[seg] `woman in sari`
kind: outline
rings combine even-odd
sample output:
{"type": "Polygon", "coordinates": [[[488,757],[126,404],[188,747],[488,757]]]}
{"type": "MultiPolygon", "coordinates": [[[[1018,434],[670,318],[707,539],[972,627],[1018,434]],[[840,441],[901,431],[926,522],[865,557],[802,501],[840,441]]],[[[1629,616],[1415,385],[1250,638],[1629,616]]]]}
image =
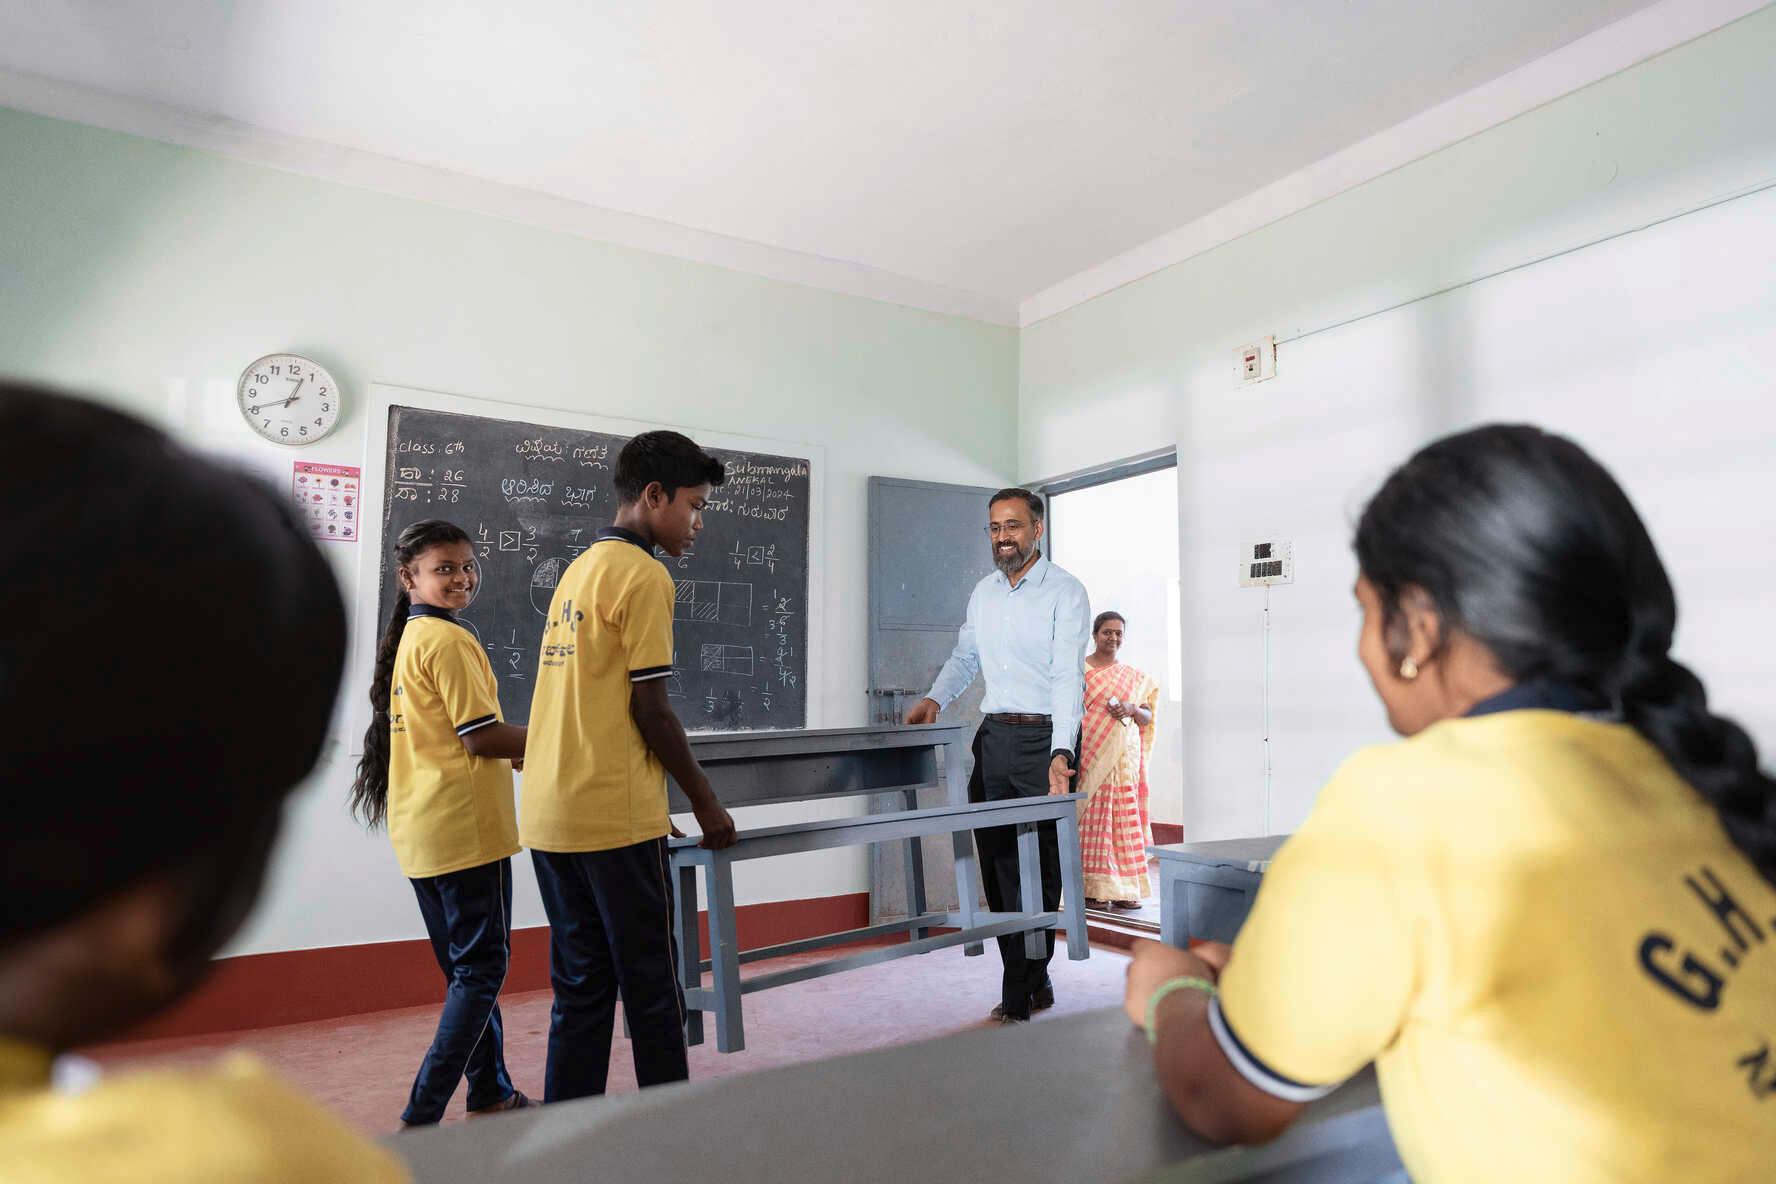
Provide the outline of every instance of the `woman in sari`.
{"type": "Polygon", "coordinates": [[[1085,694],[1078,789],[1087,795],[1080,807],[1080,828],[1087,907],[1137,909],[1150,890],[1146,849],[1150,845],[1148,767],[1154,735],[1153,722],[1160,687],[1147,674],[1116,660],[1127,626],[1119,612],[1099,613],[1093,625],[1094,652],[1085,658],[1085,694]]]}

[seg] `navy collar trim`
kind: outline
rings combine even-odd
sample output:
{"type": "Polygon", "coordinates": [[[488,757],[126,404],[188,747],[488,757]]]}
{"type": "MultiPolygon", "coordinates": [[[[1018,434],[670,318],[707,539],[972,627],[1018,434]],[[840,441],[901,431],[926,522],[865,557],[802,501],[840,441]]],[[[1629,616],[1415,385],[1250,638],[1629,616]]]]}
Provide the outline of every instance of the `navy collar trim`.
{"type": "Polygon", "coordinates": [[[1501,693],[1477,703],[1464,714],[1468,718],[1517,710],[1539,709],[1590,715],[1608,715],[1608,705],[1595,695],[1570,684],[1549,680],[1532,680],[1512,687],[1501,693]]]}
{"type": "Polygon", "coordinates": [[[595,541],[619,540],[631,543],[639,547],[652,556],[654,552],[654,546],[637,533],[627,529],[613,525],[600,529],[595,541]]]}
{"type": "Polygon", "coordinates": [[[453,612],[427,604],[419,603],[412,603],[409,609],[408,616],[409,620],[420,617],[435,617],[466,628],[453,612]]]}

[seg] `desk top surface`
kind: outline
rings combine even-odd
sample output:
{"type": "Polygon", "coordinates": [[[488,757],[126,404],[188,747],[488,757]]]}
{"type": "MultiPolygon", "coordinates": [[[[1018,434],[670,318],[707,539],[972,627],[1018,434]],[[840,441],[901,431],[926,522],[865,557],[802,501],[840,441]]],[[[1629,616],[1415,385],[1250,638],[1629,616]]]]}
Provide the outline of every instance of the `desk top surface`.
{"type": "Polygon", "coordinates": [[[1305,1148],[1384,1129],[1375,1077],[1368,1070],[1310,1108],[1293,1130],[1266,1149],[1217,1151],[1181,1127],[1159,1093],[1148,1043],[1117,1008],[1008,1028],[973,1030],[925,1042],[827,1061],[555,1105],[481,1121],[392,1136],[388,1141],[421,1182],[722,1179],[723,1184],[793,1180],[904,1181],[911,1179],[1021,1180],[1031,1183],[1130,1180],[1196,1157],[1221,1180],[1231,1157],[1258,1170],[1271,1157],[1300,1156],[1305,1148]]]}
{"type": "Polygon", "coordinates": [[[911,726],[894,724],[840,728],[731,731],[691,733],[688,738],[694,748],[722,749],[731,746],[757,745],[768,748],[786,748],[798,751],[846,751],[860,747],[887,745],[925,745],[949,742],[967,730],[967,725],[959,723],[935,723],[911,726]]]}
{"type": "Polygon", "coordinates": [[[1289,835],[1273,835],[1256,837],[1189,843],[1158,845],[1149,848],[1150,853],[1163,862],[1169,860],[1212,865],[1240,866],[1252,871],[1262,871],[1289,835]]]}

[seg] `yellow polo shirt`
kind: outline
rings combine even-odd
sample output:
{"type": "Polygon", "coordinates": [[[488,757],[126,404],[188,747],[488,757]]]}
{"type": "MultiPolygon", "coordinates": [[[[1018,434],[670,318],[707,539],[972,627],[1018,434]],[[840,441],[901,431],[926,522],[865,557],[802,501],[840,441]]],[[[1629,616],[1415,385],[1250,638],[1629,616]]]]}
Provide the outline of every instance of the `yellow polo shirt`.
{"type": "Polygon", "coordinates": [[[1729,841],[1714,812],[1631,727],[1552,710],[1518,710],[1442,722],[1407,741],[1356,753],[1323,790],[1308,820],[1276,855],[1234,948],[1209,1020],[1224,1051],[1249,1081],[1280,1097],[1307,1101],[1374,1060],[1397,1147],[1415,1182],[1745,1182],[1776,1178],[1776,891],[1729,841]]]}
{"type": "Polygon", "coordinates": [[[630,532],[608,527],[594,544],[568,567],[554,591],[546,624],[529,723],[520,828],[523,843],[530,848],[557,853],[610,850],[669,834],[665,772],[630,715],[633,683],[672,675],[675,582],[650,549],[630,532]]]}
{"type": "Polygon", "coordinates": [[[390,702],[391,731],[388,813],[388,831],[403,873],[410,878],[429,877],[488,864],[519,852],[510,761],[470,755],[461,737],[500,720],[497,683],[485,652],[472,632],[443,610],[416,605],[403,633],[396,655],[390,702]]]}
{"type": "Polygon", "coordinates": [[[278,1082],[255,1059],[236,1053],[203,1070],[133,1072],[105,1078],[83,1093],[59,1093],[50,1091],[48,1053],[0,1037],[0,1179],[9,1184],[128,1184],[174,1180],[186,1184],[395,1184],[410,1178],[398,1160],[298,1093],[278,1082]]]}

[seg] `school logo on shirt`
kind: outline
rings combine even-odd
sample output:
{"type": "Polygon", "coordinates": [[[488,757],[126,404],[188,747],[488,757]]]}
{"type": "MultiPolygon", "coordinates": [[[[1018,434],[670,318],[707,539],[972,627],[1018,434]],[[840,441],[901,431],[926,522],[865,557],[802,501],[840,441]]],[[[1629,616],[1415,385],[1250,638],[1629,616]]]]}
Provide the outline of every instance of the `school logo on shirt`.
{"type": "Polygon", "coordinates": [[[542,666],[561,667],[576,651],[575,641],[567,638],[551,641],[548,637],[554,633],[558,625],[565,626],[569,634],[577,633],[577,625],[583,618],[583,613],[574,609],[573,599],[567,598],[563,603],[559,613],[545,624],[545,642],[542,655],[542,666]]]}
{"type": "MultiPolygon", "coordinates": [[[[1727,987],[1748,958],[1766,944],[1767,934],[1757,919],[1748,912],[1709,866],[1702,866],[1696,874],[1683,876],[1685,886],[1717,925],[1725,939],[1714,954],[1698,950],[1713,943],[1707,941],[1682,945],[1669,933],[1653,930],[1644,935],[1637,950],[1640,967],[1659,985],[1682,1002],[1703,1012],[1717,1012],[1727,987]]],[[[1776,1095],[1776,1050],[1767,1036],[1757,1046],[1734,1063],[1744,1073],[1753,1096],[1761,1100],[1776,1095]]],[[[1776,916],[1767,921],[1776,929],[1776,916]]]]}

